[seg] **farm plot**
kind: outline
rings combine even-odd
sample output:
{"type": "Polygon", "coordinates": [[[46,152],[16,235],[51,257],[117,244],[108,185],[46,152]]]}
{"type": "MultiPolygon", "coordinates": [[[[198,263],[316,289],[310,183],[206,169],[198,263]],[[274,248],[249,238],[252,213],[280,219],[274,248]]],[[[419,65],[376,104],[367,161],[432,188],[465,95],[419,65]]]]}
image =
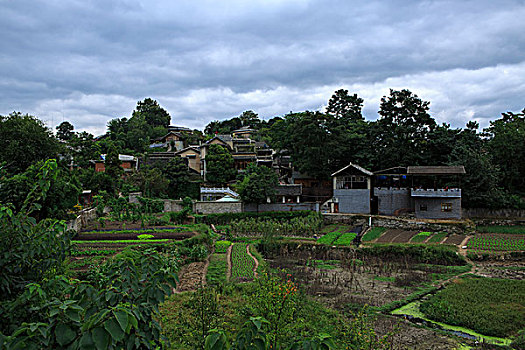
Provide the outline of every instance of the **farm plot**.
{"type": "Polygon", "coordinates": [[[130,232],[127,229],[126,233],[121,233],[114,231],[110,233],[98,231],[98,232],[82,233],[76,236],[74,240],[84,241],[107,240],[136,240],[140,236],[144,234],[148,234],[152,235],[156,239],[172,239],[181,240],[192,237],[196,233],[192,232],[164,231],[140,231],[130,232]]]}
{"type": "Polygon", "coordinates": [[[469,239],[467,243],[467,247],[469,250],[490,252],[521,251],[525,250],[525,235],[507,234],[483,234],[475,236],[469,239]]]}
{"type": "Polygon", "coordinates": [[[256,267],[255,260],[248,254],[248,250],[249,244],[243,243],[236,243],[232,245],[231,254],[231,278],[236,281],[248,281],[254,279],[254,272],[256,267]]]}
{"type": "Polygon", "coordinates": [[[431,236],[434,234],[431,232],[421,232],[412,237],[412,238],[410,242],[413,243],[421,243],[425,241],[431,236]]]}
{"type": "Polygon", "coordinates": [[[407,231],[395,229],[391,229],[393,230],[388,230],[381,236],[377,239],[377,243],[408,243],[412,237],[416,235],[418,233],[415,231],[407,231]]]}
{"type": "Polygon", "coordinates": [[[451,234],[453,235],[448,236],[443,243],[444,244],[459,245],[464,241],[467,236],[465,235],[451,234]]]}

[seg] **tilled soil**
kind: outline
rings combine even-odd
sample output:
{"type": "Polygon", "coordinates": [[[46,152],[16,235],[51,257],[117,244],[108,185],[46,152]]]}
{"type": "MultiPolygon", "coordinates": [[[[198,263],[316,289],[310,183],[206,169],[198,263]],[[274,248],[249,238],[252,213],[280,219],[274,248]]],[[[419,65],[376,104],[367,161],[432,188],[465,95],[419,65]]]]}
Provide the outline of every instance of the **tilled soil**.
{"type": "Polygon", "coordinates": [[[377,239],[377,243],[406,243],[410,241],[410,239],[418,233],[417,231],[408,231],[396,229],[390,229],[392,230],[387,230],[384,234],[377,239]]]}
{"type": "Polygon", "coordinates": [[[525,280],[525,273],[524,264],[519,262],[477,262],[476,267],[476,274],[485,277],[497,278],[510,279],[521,280],[525,280]]]}
{"type": "Polygon", "coordinates": [[[452,234],[447,237],[443,243],[443,244],[460,245],[467,236],[465,235],[452,234]]]}
{"type": "Polygon", "coordinates": [[[408,321],[401,318],[391,316],[379,315],[375,322],[375,329],[379,334],[383,335],[395,328],[395,333],[392,339],[393,344],[392,349],[401,350],[401,349],[418,350],[443,350],[456,349],[459,344],[453,339],[428,329],[417,327],[408,321]]]}
{"type": "Polygon", "coordinates": [[[207,262],[196,262],[188,264],[182,267],[179,272],[179,283],[178,281],[176,292],[194,291],[205,284],[205,279],[207,267],[208,263],[207,262]]]}

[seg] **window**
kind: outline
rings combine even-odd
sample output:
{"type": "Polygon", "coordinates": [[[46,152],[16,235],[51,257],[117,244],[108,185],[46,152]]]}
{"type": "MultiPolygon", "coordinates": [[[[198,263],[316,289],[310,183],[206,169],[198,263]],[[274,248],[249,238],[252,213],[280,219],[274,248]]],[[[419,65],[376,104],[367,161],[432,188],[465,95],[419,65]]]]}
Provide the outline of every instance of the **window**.
{"type": "Polygon", "coordinates": [[[421,204],[420,207],[420,211],[427,211],[427,204],[421,204]]]}
{"type": "Polygon", "coordinates": [[[451,212],[452,210],[452,203],[442,203],[441,206],[441,211],[444,212],[451,212]]]}

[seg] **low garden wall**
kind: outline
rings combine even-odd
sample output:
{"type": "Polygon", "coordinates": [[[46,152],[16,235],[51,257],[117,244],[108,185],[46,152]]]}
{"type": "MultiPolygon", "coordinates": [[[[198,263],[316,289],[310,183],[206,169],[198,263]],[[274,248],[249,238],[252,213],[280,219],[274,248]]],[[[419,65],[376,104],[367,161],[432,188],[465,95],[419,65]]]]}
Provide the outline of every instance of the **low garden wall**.
{"type": "Polygon", "coordinates": [[[302,203],[268,203],[256,205],[251,203],[244,206],[244,211],[249,212],[256,212],[285,211],[314,211],[319,212],[319,203],[311,202],[304,202],[302,203]]]}
{"type": "Polygon", "coordinates": [[[370,217],[372,218],[371,220],[372,226],[386,227],[392,229],[400,229],[410,231],[419,231],[444,232],[462,234],[473,231],[474,229],[474,225],[471,221],[463,220],[435,220],[415,219],[396,217],[373,215],[340,214],[328,213],[322,215],[326,224],[335,223],[343,223],[349,225],[359,225],[368,226],[370,217]]]}
{"type": "Polygon", "coordinates": [[[90,208],[92,209],[87,209],[80,211],[76,218],[72,220],[67,223],[67,228],[70,230],[75,230],[76,232],[80,232],[81,230],[91,224],[96,220],[97,216],[96,212],[96,208],[90,208]]]}
{"type": "Polygon", "coordinates": [[[194,203],[194,212],[198,214],[203,214],[224,213],[238,213],[243,212],[243,202],[227,202],[205,201],[198,201],[194,203]]]}
{"type": "Polygon", "coordinates": [[[495,219],[517,219],[525,221],[525,210],[509,209],[498,209],[476,208],[462,208],[462,214],[464,218],[495,219]]]}

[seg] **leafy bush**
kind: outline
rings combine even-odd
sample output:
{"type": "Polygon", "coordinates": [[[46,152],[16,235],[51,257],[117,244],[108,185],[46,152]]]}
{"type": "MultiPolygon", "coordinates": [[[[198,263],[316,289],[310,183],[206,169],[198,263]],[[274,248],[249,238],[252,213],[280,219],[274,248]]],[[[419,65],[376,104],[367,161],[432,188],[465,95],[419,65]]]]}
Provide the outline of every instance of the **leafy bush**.
{"type": "Polygon", "coordinates": [[[9,336],[0,336],[3,346],[7,348],[69,348],[73,349],[94,348],[104,349],[111,348],[137,348],[154,349],[161,346],[160,326],[157,322],[159,303],[163,302],[165,297],[171,294],[176,282],[176,266],[173,260],[149,250],[141,252],[126,252],[104,265],[94,274],[96,278],[89,284],[77,281],[70,281],[59,275],[41,285],[29,284],[22,295],[6,309],[17,308],[24,304],[31,313],[27,321],[32,323],[23,323],[9,336]]]}

